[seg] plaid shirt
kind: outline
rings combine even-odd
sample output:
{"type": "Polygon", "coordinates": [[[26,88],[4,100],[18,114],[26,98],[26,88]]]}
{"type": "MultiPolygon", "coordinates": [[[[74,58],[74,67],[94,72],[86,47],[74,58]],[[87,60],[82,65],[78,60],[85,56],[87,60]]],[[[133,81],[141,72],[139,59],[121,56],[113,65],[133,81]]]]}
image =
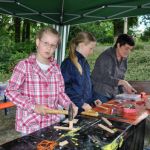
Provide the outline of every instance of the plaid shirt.
{"type": "Polygon", "coordinates": [[[17,105],[16,118],[16,130],[23,133],[30,133],[35,131],[39,129],[50,125],[60,121],[60,115],[56,115],[48,114],[44,116],[34,113],[33,108],[34,110],[35,104],[41,104],[46,106],[50,108],[51,109],[58,109],[59,104],[65,108],[68,108],[68,106],[71,102],[67,95],[64,92],[64,81],[60,71],[59,67],[53,59],[50,60],[50,66],[46,73],[43,72],[40,68],[36,62],[35,54],[29,57],[29,58],[19,62],[16,66],[14,70],[13,74],[10,80],[7,88],[5,92],[6,96],[15,104],[17,105]]]}

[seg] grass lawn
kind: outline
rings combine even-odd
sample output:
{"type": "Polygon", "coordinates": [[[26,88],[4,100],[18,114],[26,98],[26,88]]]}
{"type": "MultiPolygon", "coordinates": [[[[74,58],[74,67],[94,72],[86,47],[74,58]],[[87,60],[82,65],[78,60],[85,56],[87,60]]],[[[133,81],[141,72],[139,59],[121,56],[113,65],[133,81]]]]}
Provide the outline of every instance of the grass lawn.
{"type": "Polygon", "coordinates": [[[15,131],[15,107],[11,108],[9,108],[8,115],[5,115],[4,110],[0,110],[0,145],[7,142],[17,138],[21,136],[20,135],[19,133],[15,131]]]}

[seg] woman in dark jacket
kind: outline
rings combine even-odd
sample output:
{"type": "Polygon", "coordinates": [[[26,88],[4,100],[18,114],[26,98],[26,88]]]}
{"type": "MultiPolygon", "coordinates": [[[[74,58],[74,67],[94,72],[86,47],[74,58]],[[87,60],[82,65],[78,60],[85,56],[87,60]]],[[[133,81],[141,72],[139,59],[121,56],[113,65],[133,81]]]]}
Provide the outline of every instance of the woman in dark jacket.
{"type": "MultiPolygon", "coordinates": [[[[93,49],[95,48],[96,44],[95,36],[94,38],[93,35],[87,32],[79,32],[76,37],[71,41],[69,49],[69,57],[65,59],[61,66],[62,75],[63,75],[65,83],[65,91],[72,101],[78,106],[79,110],[80,111],[84,111],[82,110],[88,111],[92,109],[93,108],[89,105],[92,104],[94,101],[93,97],[92,86],[90,76],[90,68],[86,58],[87,57],[93,53],[93,49]]],[[[95,103],[96,105],[100,105],[101,103],[101,101],[100,100],[96,100],[95,103]]]]}

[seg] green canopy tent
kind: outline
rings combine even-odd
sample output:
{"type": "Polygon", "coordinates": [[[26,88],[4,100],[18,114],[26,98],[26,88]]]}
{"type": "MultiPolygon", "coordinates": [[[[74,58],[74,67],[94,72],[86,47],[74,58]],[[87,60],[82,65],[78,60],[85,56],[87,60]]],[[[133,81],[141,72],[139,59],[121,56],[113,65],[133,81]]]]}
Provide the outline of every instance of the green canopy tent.
{"type": "Polygon", "coordinates": [[[36,21],[41,22],[50,23],[48,24],[53,24],[56,29],[61,33],[62,39],[62,43],[56,54],[56,58],[59,64],[64,58],[67,38],[69,33],[69,29],[70,25],[83,23],[90,22],[98,20],[103,20],[119,18],[133,16],[149,14],[150,12],[150,0],[42,0],[44,1],[36,0],[0,0],[0,13],[12,15],[25,18],[36,21]]]}

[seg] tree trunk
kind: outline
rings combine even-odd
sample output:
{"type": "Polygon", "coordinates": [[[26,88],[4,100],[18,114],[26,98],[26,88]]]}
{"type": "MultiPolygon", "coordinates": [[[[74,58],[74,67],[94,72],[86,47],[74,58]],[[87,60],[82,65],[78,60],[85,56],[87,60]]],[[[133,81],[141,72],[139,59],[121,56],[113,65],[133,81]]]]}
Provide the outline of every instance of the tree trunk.
{"type": "Polygon", "coordinates": [[[122,19],[119,20],[115,19],[117,20],[113,20],[114,30],[114,37],[117,37],[118,35],[123,33],[123,27],[124,23],[122,19]]]}
{"type": "Polygon", "coordinates": [[[29,20],[26,20],[26,40],[30,41],[30,24],[29,20]]]}
{"type": "Polygon", "coordinates": [[[30,38],[30,24],[29,20],[27,20],[25,19],[23,23],[22,37],[22,42],[25,42],[27,39],[29,42],[30,38]]]}
{"type": "Polygon", "coordinates": [[[15,31],[15,41],[16,43],[20,42],[20,35],[21,31],[20,33],[21,25],[21,19],[17,17],[14,17],[14,21],[15,31]]]}
{"type": "Polygon", "coordinates": [[[26,24],[24,19],[23,23],[22,32],[22,42],[26,41],[25,40],[26,27],[26,24]]]}

